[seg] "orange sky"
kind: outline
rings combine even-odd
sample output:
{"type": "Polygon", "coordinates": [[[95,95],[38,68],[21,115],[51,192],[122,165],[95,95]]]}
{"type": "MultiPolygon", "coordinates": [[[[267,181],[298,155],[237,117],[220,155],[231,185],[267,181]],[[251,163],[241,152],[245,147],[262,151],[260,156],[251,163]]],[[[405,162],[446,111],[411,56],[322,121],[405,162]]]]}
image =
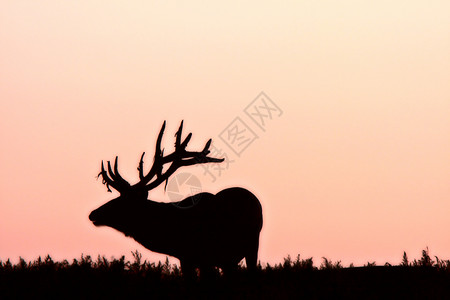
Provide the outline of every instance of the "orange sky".
{"type": "MultiPolygon", "coordinates": [[[[235,161],[214,182],[198,167],[184,169],[199,177],[204,191],[216,192],[230,186],[243,186],[254,192],[262,202],[265,221],[261,239],[260,259],[264,262],[280,262],[287,254],[314,257],[317,265],[323,257],[361,265],[369,261],[399,263],[404,250],[416,259],[427,245],[433,255],[450,258],[450,27],[450,1],[335,1],[227,1],[222,3],[201,1],[95,1],[73,2],[49,1],[0,1],[0,259],[23,257],[30,259],[49,253],[56,259],[80,257],[81,253],[118,257],[138,248],[148,259],[165,259],[163,255],[152,254],[132,240],[111,229],[94,227],[87,218],[90,211],[113,197],[96,178],[101,161],[119,155],[122,174],[132,181],[137,180],[137,163],[143,150],[152,155],[157,134],[164,119],[168,121],[164,143],[170,148],[180,120],[185,119],[185,133],[193,132],[192,149],[200,148],[209,137],[235,161]],[[236,117],[240,117],[259,137],[238,158],[218,136],[236,117]],[[267,123],[265,132],[249,119],[244,110],[262,90],[282,109],[283,114],[267,123]]],[[[169,201],[169,196],[160,189],[149,195],[154,200],[169,201]]]]}

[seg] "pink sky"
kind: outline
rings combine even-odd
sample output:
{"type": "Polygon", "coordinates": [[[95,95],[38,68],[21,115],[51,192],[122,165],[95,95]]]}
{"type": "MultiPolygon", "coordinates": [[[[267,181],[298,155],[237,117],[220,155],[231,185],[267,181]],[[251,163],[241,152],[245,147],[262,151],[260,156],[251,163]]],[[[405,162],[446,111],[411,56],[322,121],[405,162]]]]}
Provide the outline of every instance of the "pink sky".
{"type": "MultiPolygon", "coordinates": [[[[96,178],[101,161],[119,155],[122,174],[132,181],[137,180],[137,164],[143,150],[152,156],[156,137],[163,120],[167,120],[165,144],[169,149],[180,120],[185,119],[185,133],[193,132],[192,149],[201,148],[210,137],[235,161],[214,182],[198,167],[184,169],[200,178],[204,191],[215,192],[230,186],[246,187],[257,195],[263,205],[264,225],[261,238],[260,259],[264,262],[279,262],[288,255],[313,256],[317,265],[323,257],[359,265],[369,261],[399,263],[404,250],[414,259],[428,245],[432,255],[450,259],[450,22],[448,1],[331,1],[246,1],[207,2],[201,1],[96,1],[74,2],[48,1],[0,1],[0,259],[24,257],[29,260],[50,253],[56,259],[80,257],[81,253],[119,257],[136,249],[152,260],[166,259],[164,255],[153,254],[132,240],[109,228],[95,228],[88,219],[89,211],[114,198],[96,178]],[[259,137],[238,158],[218,136],[237,116],[246,122],[259,137]],[[265,133],[245,115],[244,109],[262,90],[282,109],[283,114],[268,122],[265,133]]],[[[154,200],[171,201],[161,187],[149,196],[154,200]]]]}

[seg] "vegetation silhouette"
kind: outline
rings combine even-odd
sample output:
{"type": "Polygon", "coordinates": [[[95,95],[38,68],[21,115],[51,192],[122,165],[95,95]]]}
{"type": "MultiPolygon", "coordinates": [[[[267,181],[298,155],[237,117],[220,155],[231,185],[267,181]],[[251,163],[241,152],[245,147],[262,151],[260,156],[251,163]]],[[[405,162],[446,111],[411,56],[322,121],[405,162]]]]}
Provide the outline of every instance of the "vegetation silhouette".
{"type": "Polygon", "coordinates": [[[427,249],[422,251],[422,258],[409,262],[405,252],[402,261],[397,267],[389,264],[377,267],[372,261],[363,267],[343,267],[340,261],[334,262],[325,258],[319,267],[314,266],[313,258],[301,259],[299,254],[294,260],[289,256],[282,262],[274,265],[258,263],[254,276],[249,276],[242,264],[238,265],[234,278],[231,282],[220,275],[206,285],[201,280],[187,286],[177,265],[171,265],[167,259],[164,263],[151,263],[142,259],[142,255],[137,251],[133,252],[133,262],[127,261],[124,256],[117,259],[98,256],[96,260],[87,255],[72,261],[55,262],[50,256],[27,262],[21,257],[15,265],[9,260],[0,261],[0,299],[19,298],[55,298],[74,299],[137,298],[142,296],[169,299],[189,298],[194,299],[203,298],[226,299],[235,298],[258,299],[291,299],[295,298],[318,299],[448,299],[450,295],[450,260],[431,258],[427,249]]]}
{"type": "Polygon", "coordinates": [[[248,269],[253,271],[256,269],[259,244],[259,237],[263,222],[261,205],[258,199],[248,190],[236,187],[223,190],[214,195],[210,193],[200,193],[176,203],[164,203],[147,200],[148,192],[165,181],[167,186],[168,178],[180,167],[206,163],[221,163],[224,159],[208,157],[211,138],[202,151],[196,152],[185,150],[192,136],[190,132],[182,142],[182,121],[176,134],[175,151],[165,156],[161,144],[165,126],[164,122],[157,139],[153,165],[148,173],[144,174],[143,160],[145,152],[141,156],[138,168],[140,181],[132,186],[118,173],[118,156],[113,167],[108,160],[106,172],[103,160],[100,175],[111,193],[110,186],[120,193],[119,197],[112,200],[90,213],[89,218],[96,226],[109,226],[133,238],[149,250],[179,258],[183,275],[188,278],[195,278],[197,267],[202,277],[215,272],[215,267],[220,267],[224,273],[234,273],[240,261],[245,258],[248,269]],[[170,165],[162,172],[166,164],[170,165]]]}

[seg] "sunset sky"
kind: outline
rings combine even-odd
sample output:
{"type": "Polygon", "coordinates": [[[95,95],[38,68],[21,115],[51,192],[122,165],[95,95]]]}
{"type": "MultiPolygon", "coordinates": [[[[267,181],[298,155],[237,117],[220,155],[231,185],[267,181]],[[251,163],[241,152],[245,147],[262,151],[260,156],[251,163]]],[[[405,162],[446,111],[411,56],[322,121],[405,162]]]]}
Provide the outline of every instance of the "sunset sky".
{"type": "MultiPolygon", "coordinates": [[[[210,137],[228,160],[220,174],[214,168],[215,180],[200,165],[183,169],[177,173],[189,172],[200,179],[202,190],[215,193],[230,186],[242,186],[253,192],[262,202],[264,219],[259,257],[262,262],[279,263],[287,255],[313,258],[317,266],[323,257],[361,266],[369,261],[399,263],[405,250],[411,258],[418,258],[427,245],[431,254],[448,259],[450,253],[450,1],[79,1],[0,1],[0,260],[23,258],[29,260],[48,253],[56,260],[79,258],[81,253],[119,257],[137,249],[149,260],[164,260],[166,256],[153,253],[111,228],[97,228],[87,219],[91,211],[114,197],[96,178],[102,161],[119,156],[121,174],[132,182],[138,180],[137,165],[142,151],[148,152],[146,167],[150,167],[157,135],[163,121],[167,121],[163,145],[171,152],[177,127],[183,119],[185,136],[192,131],[191,150],[199,150],[210,137]],[[251,129],[257,138],[237,156],[226,140],[226,130],[236,118],[251,129]],[[260,128],[245,111],[262,91],[278,107],[260,128]]],[[[167,202],[172,201],[161,186],[149,195],[150,199],[167,202]]]]}

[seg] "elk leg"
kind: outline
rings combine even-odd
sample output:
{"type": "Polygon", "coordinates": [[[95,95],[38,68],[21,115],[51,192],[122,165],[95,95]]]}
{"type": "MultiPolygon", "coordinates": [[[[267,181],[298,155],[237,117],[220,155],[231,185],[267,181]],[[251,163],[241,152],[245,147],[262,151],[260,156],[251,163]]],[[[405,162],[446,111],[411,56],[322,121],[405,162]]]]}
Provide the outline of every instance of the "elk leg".
{"type": "Polygon", "coordinates": [[[256,271],[257,264],[257,260],[259,245],[259,231],[255,237],[256,238],[250,239],[249,243],[245,257],[247,268],[249,271],[254,272],[256,271]]]}
{"type": "Polygon", "coordinates": [[[237,272],[237,269],[238,265],[234,263],[230,263],[228,264],[223,266],[222,269],[224,277],[229,278],[234,278],[237,272]]]}
{"type": "Polygon", "coordinates": [[[196,280],[197,275],[195,266],[189,261],[185,260],[180,260],[181,269],[183,277],[187,280],[185,281],[192,282],[196,280]]]}
{"type": "Polygon", "coordinates": [[[215,276],[215,267],[211,265],[204,265],[200,266],[200,276],[201,280],[205,280],[208,281],[212,280],[215,276]]]}

